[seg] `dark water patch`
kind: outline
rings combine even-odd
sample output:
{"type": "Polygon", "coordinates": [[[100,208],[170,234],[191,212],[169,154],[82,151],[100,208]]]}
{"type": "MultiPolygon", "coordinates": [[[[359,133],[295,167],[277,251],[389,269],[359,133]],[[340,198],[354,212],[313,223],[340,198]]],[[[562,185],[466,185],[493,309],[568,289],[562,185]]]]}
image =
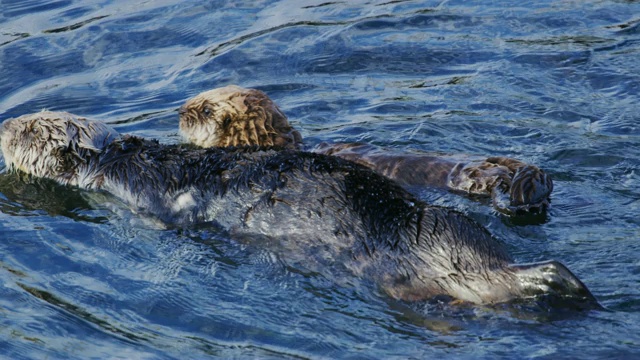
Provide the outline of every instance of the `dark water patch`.
{"type": "Polygon", "coordinates": [[[586,64],[588,60],[591,56],[590,52],[586,51],[581,52],[577,52],[557,53],[558,52],[550,53],[532,53],[514,56],[513,61],[535,67],[548,68],[559,67],[563,67],[569,64],[586,64]]]}
{"type": "Polygon", "coordinates": [[[621,54],[633,54],[638,52],[638,45],[640,41],[636,40],[622,40],[610,46],[599,47],[594,51],[601,52],[610,52],[615,55],[621,54]]]}
{"type": "Polygon", "coordinates": [[[43,33],[57,33],[71,31],[78,29],[86,25],[102,19],[107,17],[110,15],[102,15],[104,16],[99,16],[88,19],[74,24],[58,28],[48,30],[44,30],[43,33]]]}
{"type": "Polygon", "coordinates": [[[640,19],[633,19],[621,24],[607,26],[607,28],[614,29],[618,29],[617,33],[627,35],[637,34],[639,33],[640,25],[640,19]]]}
{"type": "Polygon", "coordinates": [[[285,84],[280,84],[266,85],[262,87],[257,88],[269,94],[275,94],[276,99],[278,93],[287,93],[300,91],[305,90],[311,90],[317,87],[311,84],[299,83],[287,83],[285,84]]]}
{"type": "Polygon", "coordinates": [[[580,148],[578,149],[569,149],[561,150],[551,155],[550,159],[568,162],[573,166],[577,166],[591,168],[608,167],[613,166],[623,161],[623,158],[613,157],[610,155],[605,155],[591,149],[580,148]]]}
{"type": "Polygon", "coordinates": [[[92,314],[81,308],[65,301],[45,291],[19,283],[17,285],[32,295],[48,303],[77,317],[82,320],[87,322],[117,336],[122,337],[128,340],[136,342],[145,341],[146,339],[130,332],[122,330],[103,320],[96,317],[92,314]]]}
{"type": "Polygon", "coordinates": [[[409,86],[409,88],[419,88],[438,87],[446,85],[455,85],[464,84],[468,80],[473,78],[470,76],[453,76],[448,79],[444,79],[437,82],[428,82],[426,81],[415,83],[409,86]]]}
{"type": "Polygon", "coordinates": [[[556,38],[542,39],[519,39],[507,40],[507,42],[511,42],[516,44],[527,45],[547,45],[551,46],[566,45],[580,45],[589,48],[597,46],[604,43],[609,43],[615,40],[609,39],[596,37],[586,36],[578,36],[574,37],[568,36],[561,36],[556,38]]]}
{"type": "Polygon", "coordinates": [[[325,44],[320,51],[333,55],[324,59],[320,59],[308,65],[304,70],[311,73],[327,73],[331,74],[368,72],[375,71],[404,74],[419,72],[423,74],[435,73],[444,74],[455,71],[457,76],[472,74],[471,70],[465,71],[458,69],[454,70],[453,67],[481,62],[496,55],[483,52],[471,51],[463,53],[456,51],[451,51],[436,49],[415,48],[409,49],[404,52],[397,49],[380,47],[375,49],[362,49],[352,48],[346,51],[336,44],[325,44]]]}
{"type": "Polygon", "coordinates": [[[176,108],[175,110],[163,111],[153,112],[149,113],[145,113],[131,118],[114,121],[110,122],[109,124],[114,126],[134,123],[137,125],[139,125],[150,119],[158,116],[162,114],[178,112],[176,108]]]}
{"type": "Polygon", "coordinates": [[[23,216],[45,212],[52,216],[60,215],[84,222],[104,223],[109,220],[101,214],[92,212],[92,207],[84,196],[84,192],[77,189],[62,186],[52,181],[41,179],[35,179],[25,175],[0,173],[0,192],[4,195],[0,203],[0,209],[3,213],[23,216]]]}
{"type": "Polygon", "coordinates": [[[19,270],[12,268],[9,266],[5,264],[0,262],[0,268],[1,268],[6,271],[7,271],[13,275],[20,278],[24,278],[27,277],[27,274],[19,270]]]}
{"type": "Polygon", "coordinates": [[[213,342],[204,338],[194,337],[187,338],[192,341],[194,348],[199,349],[204,355],[222,358],[236,357],[243,358],[278,359],[308,359],[313,357],[303,352],[296,353],[296,352],[286,348],[269,347],[263,344],[251,344],[246,341],[225,344],[220,342],[213,342]]]}
{"type": "Polygon", "coordinates": [[[312,5],[304,6],[301,8],[306,9],[319,8],[334,5],[338,4],[342,4],[345,2],[324,2],[326,3],[321,3],[317,5],[312,5]]]}
{"type": "Polygon", "coordinates": [[[32,35],[28,33],[2,33],[0,36],[2,36],[2,38],[0,38],[0,47],[12,43],[12,42],[27,38],[32,35]]]}
{"type": "Polygon", "coordinates": [[[331,22],[327,23],[321,23],[306,21],[283,24],[279,26],[254,32],[222,43],[211,49],[208,49],[194,55],[197,56],[207,55],[210,57],[214,57],[227,51],[227,49],[233,49],[234,47],[264,35],[276,32],[283,29],[299,27],[313,27],[342,25],[339,23],[335,23],[331,22]]]}

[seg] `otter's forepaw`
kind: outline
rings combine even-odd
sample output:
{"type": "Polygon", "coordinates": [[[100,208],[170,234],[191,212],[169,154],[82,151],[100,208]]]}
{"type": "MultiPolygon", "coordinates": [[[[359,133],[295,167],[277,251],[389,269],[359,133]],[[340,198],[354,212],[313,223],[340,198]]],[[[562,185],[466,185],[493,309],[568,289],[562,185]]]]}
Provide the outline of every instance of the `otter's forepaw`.
{"type": "Polygon", "coordinates": [[[466,305],[469,303],[465,301],[460,299],[454,299],[447,304],[450,306],[461,306],[466,305]]]}
{"type": "Polygon", "coordinates": [[[544,211],[548,208],[550,201],[550,195],[553,189],[553,184],[551,178],[546,173],[535,166],[531,165],[526,165],[517,169],[509,185],[504,182],[494,187],[492,191],[492,198],[494,206],[498,211],[511,215],[522,213],[540,213],[544,211]]]}

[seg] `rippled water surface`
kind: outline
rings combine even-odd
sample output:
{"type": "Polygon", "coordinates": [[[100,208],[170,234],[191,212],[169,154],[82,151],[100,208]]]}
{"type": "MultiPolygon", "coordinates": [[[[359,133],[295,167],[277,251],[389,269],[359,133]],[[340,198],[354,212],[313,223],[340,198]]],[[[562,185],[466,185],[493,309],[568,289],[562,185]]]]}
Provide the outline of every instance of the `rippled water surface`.
{"type": "Polygon", "coordinates": [[[505,243],[519,263],[556,258],[566,264],[586,283],[608,311],[579,311],[512,306],[459,308],[436,303],[408,304],[391,301],[370,286],[339,285],[318,275],[284,266],[274,253],[241,245],[207,229],[159,230],[109,197],[8,174],[0,174],[0,355],[6,358],[305,358],[626,358],[640,355],[640,5],[635,1],[301,1],[82,1],[0,0],[0,120],[43,109],[63,110],[109,122],[121,131],[156,138],[165,143],[179,143],[177,108],[189,97],[207,89],[232,84],[258,88],[270,94],[311,145],[324,141],[363,141],[401,149],[512,156],[542,166],[555,180],[551,211],[543,218],[509,219],[494,212],[487,203],[436,190],[419,189],[420,197],[432,203],[454,207],[475,218],[505,243]]]}

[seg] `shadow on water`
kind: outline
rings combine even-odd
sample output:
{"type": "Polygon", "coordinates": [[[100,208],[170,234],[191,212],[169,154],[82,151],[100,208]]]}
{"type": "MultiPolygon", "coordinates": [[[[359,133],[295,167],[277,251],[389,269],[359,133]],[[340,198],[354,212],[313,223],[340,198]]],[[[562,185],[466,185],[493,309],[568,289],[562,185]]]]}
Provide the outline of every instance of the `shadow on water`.
{"type": "Polygon", "coordinates": [[[86,192],[76,188],[63,186],[51,180],[36,178],[20,173],[1,173],[0,178],[0,193],[5,199],[0,198],[0,211],[7,214],[18,215],[27,215],[34,212],[43,211],[52,216],[64,216],[81,222],[100,223],[108,222],[108,218],[98,214],[92,214],[93,207],[88,199],[86,192]]]}
{"type": "Polygon", "coordinates": [[[542,225],[546,223],[550,220],[550,213],[546,210],[542,210],[544,211],[530,212],[525,213],[521,212],[514,215],[516,216],[500,216],[504,223],[508,226],[521,226],[538,225],[542,225]]]}
{"type": "Polygon", "coordinates": [[[515,300],[511,302],[489,305],[477,305],[458,301],[446,296],[438,296],[428,301],[413,303],[405,303],[387,299],[390,309],[396,311],[395,316],[397,320],[410,323],[443,334],[453,333],[464,330],[470,327],[472,323],[480,323],[496,317],[504,317],[514,321],[545,323],[586,318],[601,311],[610,312],[599,304],[588,300],[569,297],[551,296],[540,296],[532,298],[515,300]]]}

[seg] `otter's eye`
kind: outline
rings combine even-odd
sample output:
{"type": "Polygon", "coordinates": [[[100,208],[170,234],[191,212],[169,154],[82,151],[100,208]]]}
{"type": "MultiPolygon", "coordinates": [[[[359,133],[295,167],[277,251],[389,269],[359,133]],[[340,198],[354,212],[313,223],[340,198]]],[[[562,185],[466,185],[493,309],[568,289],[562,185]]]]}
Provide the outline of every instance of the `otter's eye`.
{"type": "Polygon", "coordinates": [[[211,109],[209,107],[205,107],[202,111],[203,114],[208,117],[211,115],[211,109]]]}

